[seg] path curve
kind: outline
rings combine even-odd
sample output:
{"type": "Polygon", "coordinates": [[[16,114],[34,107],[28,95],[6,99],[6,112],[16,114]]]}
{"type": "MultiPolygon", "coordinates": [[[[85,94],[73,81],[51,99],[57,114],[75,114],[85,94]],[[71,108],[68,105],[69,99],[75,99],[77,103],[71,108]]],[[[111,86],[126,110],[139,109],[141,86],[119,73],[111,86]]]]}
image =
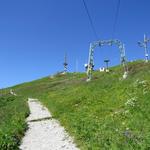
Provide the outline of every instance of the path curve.
{"type": "Polygon", "coordinates": [[[43,107],[41,103],[38,100],[29,98],[28,101],[29,106],[30,110],[30,115],[27,119],[28,126],[29,128],[25,134],[24,138],[23,136],[22,142],[19,148],[22,150],[79,150],[73,142],[73,140],[66,132],[63,127],[61,127],[58,121],[54,119],[52,119],[52,117],[50,113],[47,108],[43,107]]]}

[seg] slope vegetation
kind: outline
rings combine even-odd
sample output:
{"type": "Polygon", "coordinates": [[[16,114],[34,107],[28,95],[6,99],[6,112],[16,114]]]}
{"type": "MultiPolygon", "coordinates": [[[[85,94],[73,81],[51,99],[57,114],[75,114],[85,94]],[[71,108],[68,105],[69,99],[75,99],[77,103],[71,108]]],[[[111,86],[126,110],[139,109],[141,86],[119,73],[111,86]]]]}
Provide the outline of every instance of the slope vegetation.
{"type": "Polygon", "coordinates": [[[74,138],[80,149],[87,150],[85,149],[97,150],[102,149],[107,150],[126,150],[141,149],[146,150],[150,149],[150,102],[150,63],[145,63],[141,61],[136,61],[138,62],[129,63],[129,77],[125,80],[122,79],[122,69],[120,66],[112,67],[110,73],[99,72],[95,71],[93,75],[93,80],[90,82],[86,82],[86,74],[82,73],[69,73],[65,75],[57,74],[53,77],[48,77],[28,83],[21,84],[14,87],[13,88],[18,95],[28,97],[38,98],[51,112],[54,118],[57,118],[66,129],[74,138]]]}
{"type": "Polygon", "coordinates": [[[1,91],[0,92],[4,94],[0,95],[0,149],[3,150],[14,150],[18,149],[18,146],[26,128],[27,128],[27,124],[25,123],[25,119],[26,117],[29,113],[28,106],[27,106],[25,98],[18,96],[13,96],[8,93],[8,91],[5,92],[1,91]]]}

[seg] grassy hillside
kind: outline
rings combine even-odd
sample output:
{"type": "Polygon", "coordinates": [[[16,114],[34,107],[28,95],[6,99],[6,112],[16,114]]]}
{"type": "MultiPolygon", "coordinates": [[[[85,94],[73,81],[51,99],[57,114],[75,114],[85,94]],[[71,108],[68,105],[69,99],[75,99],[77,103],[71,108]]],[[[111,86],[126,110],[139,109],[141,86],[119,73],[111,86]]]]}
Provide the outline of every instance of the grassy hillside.
{"type": "Polygon", "coordinates": [[[4,94],[2,95],[1,93],[0,98],[0,149],[3,150],[14,150],[18,149],[18,146],[26,128],[27,128],[27,126],[25,122],[25,118],[26,118],[29,112],[29,110],[26,101],[23,97],[17,96],[13,96],[8,93],[8,91],[5,92],[1,91],[0,92],[4,94]]]}
{"type": "Polygon", "coordinates": [[[93,76],[93,80],[90,82],[86,82],[86,74],[80,73],[70,73],[66,75],[62,75],[56,74],[53,78],[48,77],[28,83],[26,83],[13,87],[17,94],[21,96],[37,98],[50,110],[54,118],[57,118],[66,129],[69,133],[75,137],[75,141],[81,149],[86,150],[86,149],[93,150],[134,150],[138,150],[139,149],[146,150],[150,149],[150,87],[150,63],[145,63],[141,61],[129,63],[129,75],[126,80],[122,80],[122,68],[118,66],[111,68],[110,73],[106,73],[94,72],[93,76]]]}

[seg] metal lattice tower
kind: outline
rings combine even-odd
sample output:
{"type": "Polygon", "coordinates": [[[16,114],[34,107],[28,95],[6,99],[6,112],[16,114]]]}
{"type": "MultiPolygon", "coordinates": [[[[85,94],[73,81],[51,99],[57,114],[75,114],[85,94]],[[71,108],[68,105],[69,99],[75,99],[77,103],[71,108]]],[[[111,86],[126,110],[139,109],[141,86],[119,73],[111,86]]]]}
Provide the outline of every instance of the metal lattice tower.
{"type": "Polygon", "coordinates": [[[96,41],[90,44],[89,54],[88,65],[87,74],[88,78],[87,81],[90,81],[92,77],[92,73],[94,66],[94,50],[97,46],[101,47],[105,45],[111,45],[109,46],[115,45],[119,48],[120,52],[120,58],[121,64],[122,64],[124,69],[124,73],[123,78],[126,78],[128,70],[127,63],[125,55],[125,48],[123,43],[120,43],[122,42],[116,39],[112,40],[102,40],[96,41]]]}
{"type": "Polygon", "coordinates": [[[144,48],[145,56],[145,62],[148,62],[149,58],[148,57],[148,51],[147,46],[148,48],[147,44],[148,46],[148,42],[150,42],[150,39],[146,37],[145,33],[144,35],[144,41],[142,42],[139,41],[138,44],[139,46],[144,48]]]}
{"type": "Polygon", "coordinates": [[[64,64],[63,62],[64,70],[64,74],[67,73],[67,65],[68,67],[67,58],[67,54],[65,54],[64,59],[64,64]]]}

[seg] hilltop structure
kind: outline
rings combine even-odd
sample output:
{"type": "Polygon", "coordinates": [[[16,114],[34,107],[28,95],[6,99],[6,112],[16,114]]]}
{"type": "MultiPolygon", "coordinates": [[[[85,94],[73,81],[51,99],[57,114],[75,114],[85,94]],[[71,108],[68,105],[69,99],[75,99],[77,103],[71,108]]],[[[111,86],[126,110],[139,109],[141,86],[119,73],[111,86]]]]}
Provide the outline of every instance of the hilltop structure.
{"type": "Polygon", "coordinates": [[[64,69],[63,74],[66,74],[67,72],[67,68],[68,70],[67,65],[68,67],[67,58],[67,54],[65,53],[63,67],[64,65],[64,69]]]}

